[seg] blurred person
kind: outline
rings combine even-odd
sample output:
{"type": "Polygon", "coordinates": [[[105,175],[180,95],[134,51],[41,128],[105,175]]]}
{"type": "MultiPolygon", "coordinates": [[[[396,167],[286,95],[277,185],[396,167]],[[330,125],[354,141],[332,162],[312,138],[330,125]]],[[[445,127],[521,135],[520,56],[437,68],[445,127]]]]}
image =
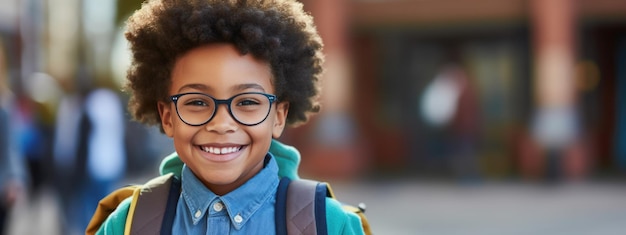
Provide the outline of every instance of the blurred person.
{"type": "Polygon", "coordinates": [[[124,177],[126,168],[126,150],[124,142],[125,130],[125,123],[121,101],[118,94],[111,90],[106,88],[100,88],[94,90],[87,95],[83,105],[86,119],[82,120],[88,122],[86,143],[86,180],[82,186],[83,195],[82,196],[83,202],[82,206],[83,210],[80,214],[80,229],[86,228],[91,214],[95,211],[98,201],[118,186],[117,183],[124,177]]]}
{"type": "Polygon", "coordinates": [[[442,68],[432,81],[426,88],[422,102],[422,112],[428,123],[433,126],[445,129],[447,137],[441,142],[445,142],[451,146],[445,149],[443,154],[450,158],[447,162],[455,175],[462,180],[478,180],[481,176],[478,155],[479,130],[480,130],[478,118],[479,116],[478,97],[472,80],[465,67],[458,63],[450,63],[442,67],[442,68]]]}
{"type": "MultiPolygon", "coordinates": [[[[52,135],[51,114],[50,110],[41,100],[37,100],[37,95],[32,83],[29,84],[24,81],[18,81],[14,87],[14,92],[9,111],[9,117],[11,121],[12,136],[15,140],[16,150],[19,156],[25,164],[26,173],[28,174],[28,183],[27,188],[30,200],[38,200],[38,197],[42,195],[42,191],[49,182],[51,170],[47,165],[51,159],[51,147],[52,135]]],[[[32,76],[27,79],[32,79],[32,76]]]]}
{"type": "Polygon", "coordinates": [[[87,139],[85,132],[88,132],[86,125],[85,116],[82,106],[84,95],[78,94],[78,92],[69,92],[61,97],[57,110],[53,148],[53,155],[54,187],[56,191],[61,210],[63,212],[61,222],[61,234],[70,234],[71,228],[78,229],[77,221],[78,213],[76,208],[81,207],[76,205],[75,201],[79,199],[79,190],[75,187],[82,184],[82,181],[85,177],[85,159],[86,151],[78,148],[86,144],[80,144],[81,139],[87,139]]]}
{"type": "Polygon", "coordinates": [[[455,113],[451,125],[452,129],[453,153],[453,168],[457,176],[465,180],[480,180],[481,176],[480,165],[480,160],[478,154],[478,147],[480,139],[480,127],[479,116],[480,110],[478,96],[474,82],[470,75],[467,71],[465,67],[455,65],[446,68],[443,73],[448,73],[450,77],[455,77],[459,86],[459,95],[455,113]]]}
{"type": "Polygon", "coordinates": [[[9,111],[12,104],[12,95],[6,83],[6,73],[3,49],[0,42],[0,234],[6,234],[8,218],[11,209],[18,198],[24,194],[24,187],[25,179],[23,163],[18,155],[15,142],[12,137],[9,111]]]}
{"type": "Polygon", "coordinates": [[[13,173],[15,167],[13,166],[15,161],[12,156],[9,146],[9,142],[10,136],[9,131],[9,121],[8,114],[4,108],[5,107],[0,106],[0,234],[4,234],[6,227],[5,225],[9,211],[16,199],[17,188],[15,176],[13,173]]]}
{"type": "Polygon", "coordinates": [[[14,130],[14,136],[17,140],[17,147],[21,157],[24,158],[29,175],[29,184],[28,190],[30,195],[38,196],[47,178],[48,172],[45,166],[49,157],[49,142],[51,138],[49,135],[49,129],[46,125],[44,120],[43,107],[23,91],[17,90],[13,107],[10,112],[10,116],[14,130]]]}
{"type": "MultiPolygon", "coordinates": [[[[275,218],[279,182],[287,178],[298,179],[297,169],[300,158],[298,151],[275,140],[280,136],[285,127],[307,121],[309,115],[320,110],[316,100],[322,68],[322,42],[313,25],[312,18],[302,10],[302,5],[294,0],[258,1],[180,1],[162,0],[147,2],[129,18],[126,36],[130,42],[134,60],[128,72],[128,89],[131,93],[130,110],[135,119],[150,125],[158,125],[165,134],[173,139],[176,152],[165,158],[161,166],[161,174],[173,173],[171,187],[180,186],[181,191],[173,191],[173,216],[170,229],[161,232],[177,234],[240,234],[273,233],[281,228],[275,218]]],[[[363,234],[359,217],[355,214],[343,210],[335,199],[325,198],[328,234],[363,234]]],[[[129,212],[132,203],[139,197],[131,196],[122,201],[101,226],[98,222],[91,223],[87,233],[108,234],[123,234],[127,218],[137,213],[129,212]]],[[[161,226],[150,229],[160,230],[161,226]]]]}
{"type": "Polygon", "coordinates": [[[125,123],[122,105],[118,94],[109,89],[99,88],[87,93],[84,98],[77,94],[69,94],[62,98],[58,112],[55,143],[54,160],[56,171],[57,187],[65,216],[65,221],[62,234],[77,234],[86,228],[89,221],[89,216],[94,212],[99,200],[111,191],[125,175],[126,165],[125,123]]]}

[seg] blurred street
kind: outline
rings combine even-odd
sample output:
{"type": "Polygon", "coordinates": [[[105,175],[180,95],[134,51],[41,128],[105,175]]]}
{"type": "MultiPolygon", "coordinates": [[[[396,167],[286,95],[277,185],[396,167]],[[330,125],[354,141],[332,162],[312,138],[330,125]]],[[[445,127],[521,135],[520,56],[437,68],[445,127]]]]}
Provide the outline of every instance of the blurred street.
{"type": "Polygon", "coordinates": [[[618,235],[626,233],[626,185],[613,183],[584,183],[568,185],[534,185],[519,183],[487,183],[468,185],[461,185],[449,183],[419,182],[382,182],[375,184],[362,185],[335,185],[334,189],[337,197],[346,200],[350,203],[366,202],[367,206],[366,214],[376,234],[448,235],[469,234],[492,235],[543,234],[547,235],[572,234],[618,235]]]}
{"type": "MultiPolygon", "coordinates": [[[[524,234],[543,235],[576,234],[613,235],[623,234],[626,230],[626,184],[612,183],[584,183],[564,185],[534,185],[519,183],[485,183],[465,185],[427,181],[408,181],[404,182],[380,182],[368,184],[350,184],[332,183],[336,197],[347,203],[356,204],[364,201],[367,205],[366,213],[375,234],[392,235],[415,234],[424,235],[454,235],[461,234],[500,235],[504,234],[511,235],[524,234]]],[[[45,194],[29,205],[22,201],[14,212],[15,217],[11,222],[10,235],[51,234],[58,229],[58,209],[55,205],[51,194],[45,194]]]]}

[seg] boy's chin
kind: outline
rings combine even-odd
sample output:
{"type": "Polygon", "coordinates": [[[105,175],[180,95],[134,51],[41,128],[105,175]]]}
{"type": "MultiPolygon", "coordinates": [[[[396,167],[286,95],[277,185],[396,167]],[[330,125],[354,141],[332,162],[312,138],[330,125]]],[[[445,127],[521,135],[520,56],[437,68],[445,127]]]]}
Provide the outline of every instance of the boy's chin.
{"type": "Polygon", "coordinates": [[[199,177],[205,186],[217,194],[222,193],[225,191],[231,191],[235,189],[245,182],[244,180],[239,180],[242,178],[240,174],[234,174],[233,170],[224,171],[218,170],[219,171],[208,173],[209,174],[204,174],[199,177]]]}

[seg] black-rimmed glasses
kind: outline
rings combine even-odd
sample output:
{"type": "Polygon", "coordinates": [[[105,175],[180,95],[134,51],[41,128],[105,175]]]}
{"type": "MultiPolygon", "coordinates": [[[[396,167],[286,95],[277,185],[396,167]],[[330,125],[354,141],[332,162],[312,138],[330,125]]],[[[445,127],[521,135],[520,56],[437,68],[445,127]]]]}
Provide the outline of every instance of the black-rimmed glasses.
{"type": "Polygon", "coordinates": [[[220,100],[203,93],[184,93],[171,96],[170,99],[175,105],[178,116],[183,122],[191,126],[201,126],[211,121],[217,111],[217,107],[221,104],[226,104],[231,117],[239,123],[248,126],[253,126],[262,123],[268,117],[272,104],[278,99],[274,95],[256,92],[247,92],[238,94],[228,99],[220,100]]]}

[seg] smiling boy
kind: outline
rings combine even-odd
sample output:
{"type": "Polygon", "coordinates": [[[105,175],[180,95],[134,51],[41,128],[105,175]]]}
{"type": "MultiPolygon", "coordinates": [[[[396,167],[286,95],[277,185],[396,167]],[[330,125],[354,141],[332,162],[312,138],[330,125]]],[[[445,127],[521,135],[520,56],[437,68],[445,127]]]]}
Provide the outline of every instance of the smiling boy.
{"type": "MultiPolygon", "coordinates": [[[[131,92],[130,110],[135,119],[147,124],[159,125],[164,133],[173,139],[176,152],[162,161],[161,174],[172,173],[182,183],[171,230],[172,234],[274,234],[277,229],[275,218],[276,194],[280,178],[285,177],[297,179],[297,165],[300,157],[297,151],[276,141],[285,127],[305,122],[310,114],[318,111],[318,81],[322,71],[322,42],[316,31],[311,17],[302,10],[302,5],[294,0],[200,0],[194,1],[172,0],[156,0],[147,2],[128,19],[126,37],[130,43],[133,54],[133,62],[128,74],[127,90],[131,92]]],[[[327,225],[329,234],[362,234],[361,221],[357,215],[343,210],[338,202],[331,198],[326,198],[327,225]]],[[[124,229],[132,197],[122,202],[98,229],[98,234],[122,234],[129,231],[124,229]]]]}

